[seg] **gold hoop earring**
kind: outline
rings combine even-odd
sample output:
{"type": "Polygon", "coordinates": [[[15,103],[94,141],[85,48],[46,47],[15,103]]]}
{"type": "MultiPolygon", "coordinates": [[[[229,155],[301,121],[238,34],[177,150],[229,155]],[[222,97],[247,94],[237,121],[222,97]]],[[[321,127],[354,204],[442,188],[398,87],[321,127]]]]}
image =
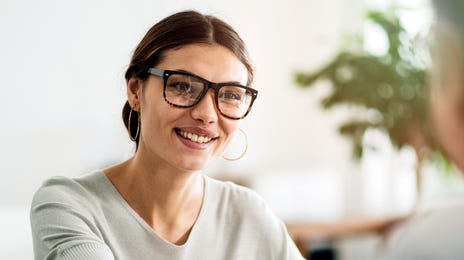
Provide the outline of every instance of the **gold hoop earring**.
{"type": "Polygon", "coordinates": [[[230,157],[223,156],[224,159],[230,161],[236,161],[240,159],[246,154],[248,147],[248,140],[247,135],[243,129],[239,128],[238,129],[242,134],[244,138],[245,142],[245,148],[244,150],[238,157],[234,158],[228,158],[230,157]]]}
{"type": "Polygon", "coordinates": [[[132,106],[129,114],[128,123],[128,131],[130,139],[131,140],[135,143],[139,135],[140,125],[140,121],[138,116],[137,129],[135,137],[132,136],[131,129],[131,123],[132,113],[133,111],[132,106]]]}

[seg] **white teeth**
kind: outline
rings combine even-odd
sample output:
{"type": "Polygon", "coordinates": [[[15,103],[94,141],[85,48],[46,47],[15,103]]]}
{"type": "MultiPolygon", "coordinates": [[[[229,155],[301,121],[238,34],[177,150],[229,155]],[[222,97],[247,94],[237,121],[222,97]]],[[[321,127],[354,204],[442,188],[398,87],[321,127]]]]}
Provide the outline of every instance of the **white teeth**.
{"type": "Polygon", "coordinates": [[[179,134],[183,137],[189,139],[194,142],[201,143],[205,143],[211,141],[212,138],[205,136],[199,136],[193,133],[182,131],[184,130],[179,130],[179,134]]]}

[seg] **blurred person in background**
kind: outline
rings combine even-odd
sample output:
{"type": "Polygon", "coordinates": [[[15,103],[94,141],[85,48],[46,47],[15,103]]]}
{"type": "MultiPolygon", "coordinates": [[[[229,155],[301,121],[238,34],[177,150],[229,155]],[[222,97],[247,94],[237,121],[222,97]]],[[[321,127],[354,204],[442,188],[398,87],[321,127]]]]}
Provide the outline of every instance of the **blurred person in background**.
{"type": "Polygon", "coordinates": [[[169,16],[153,26],[137,46],[125,75],[128,99],[123,109],[123,119],[131,140],[136,143],[136,151],[132,158],[117,165],[76,178],[54,177],[45,182],[32,199],[31,218],[35,259],[242,259],[303,259],[290,237],[284,225],[271,211],[259,196],[247,189],[229,182],[218,181],[201,174],[201,170],[223,153],[240,122],[249,112],[258,92],[250,87],[253,77],[253,72],[244,43],[237,33],[227,24],[218,18],[187,10],[169,16]]]}
{"type": "Polygon", "coordinates": [[[432,73],[431,94],[431,104],[432,118],[434,122],[434,129],[442,149],[449,159],[453,161],[459,169],[464,170],[464,16],[462,13],[464,10],[464,2],[459,0],[434,0],[434,6],[436,10],[437,24],[435,39],[436,45],[434,53],[434,68],[432,73]]]}
{"type": "MultiPolygon", "coordinates": [[[[433,0],[436,17],[436,26],[432,35],[434,43],[432,47],[433,67],[431,71],[430,92],[430,110],[435,139],[443,152],[460,170],[464,172],[464,17],[462,13],[464,9],[464,0],[433,0]]],[[[395,233],[392,237],[388,252],[388,259],[402,260],[415,259],[432,259],[443,260],[464,258],[464,248],[463,244],[464,238],[464,197],[452,201],[448,204],[429,210],[419,212],[405,222],[395,233]]]]}

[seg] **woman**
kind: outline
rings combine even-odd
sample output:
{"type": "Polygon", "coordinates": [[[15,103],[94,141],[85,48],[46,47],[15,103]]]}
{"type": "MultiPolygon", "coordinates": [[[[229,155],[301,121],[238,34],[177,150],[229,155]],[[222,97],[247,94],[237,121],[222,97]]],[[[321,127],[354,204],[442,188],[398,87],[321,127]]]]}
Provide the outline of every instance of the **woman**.
{"type": "MultiPolygon", "coordinates": [[[[460,170],[464,171],[464,60],[464,17],[462,13],[464,2],[459,0],[435,0],[434,4],[437,20],[434,38],[436,43],[433,49],[434,57],[434,66],[431,76],[431,115],[435,136],[440,146],[449,159],[453,161],[460,170]]],[[[442,260],[455,259],[462,259],[464,255],[464,248],[462,244],[464,237],[464,197],[456,198],[448,204],[426,212],[420,212],[397,231],[393,239],[388,259],[438,259],[442,260]]]]}
{"type": "Polygon", "coordinates": [[[219,182],[199,173],[211,160],[221,155],[241,121],[249,112],[258,92],[250,87],[253,73],[244,44],[235,31],[227,24],[213,16],[205,16],[193,11],[176,13],[164,19],[150,29],[135,50],[130,65],[125,74],[128,100],[123,108],[123,118],[131,139],[136,142],[136,151],[133,157],[121,164],[74,179],[59,177],[48,180],[34,196],[31,213],[31,218],[35,255],[35,259],[298,259],[302,258],[288,235],[284,226],[256,194],[249,190],[230,183],[219,182]]]}

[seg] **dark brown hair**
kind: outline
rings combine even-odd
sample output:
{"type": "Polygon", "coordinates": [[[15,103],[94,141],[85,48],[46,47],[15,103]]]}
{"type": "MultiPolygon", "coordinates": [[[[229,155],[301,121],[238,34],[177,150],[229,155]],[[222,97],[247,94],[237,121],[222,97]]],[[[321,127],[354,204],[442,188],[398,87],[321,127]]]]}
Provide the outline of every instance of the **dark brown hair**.
{"type": "MultiPolygon", "coordinates": [[[[248,71],[248,84],[250,84],[253,78],[253,71],[244,42],[233,28],[222,20],[210,15],[204,15],[194,11],[183,11],[172,15],[165,18],[150,28],[136,48],[134,52],[130,63],[125,75],[126,82],[132,78],[136,78],[144,80],[148,77],[147,70],[161,62],[163,58],[163,54],[168,50],[176,48],[184,45],[201,43],[210,44],[218,44],[230,50],[244,65],[248,71]]],[[[122,113],[123,121],[131,136],[136,136],[139,121],[139,117],[138,113],[132,113],[131,123],[129,127],[129,114],[132,109],[126,100],[122,113]]],[[[137,147],[139,142],[139,134],[135,140],[137,147]]]]}
{"type": "MultiPolygon", "coordinates": [[[[462,15],[462,11],[464,8],[464,1],[460,0],[434,0],[433,3],[434,8],[437,22],[438,25],[444,25],[448,27],[456,34],[458,41],[459,39],[460,48],[464,50],[464,16],[462,15]]],[[[443,43],[447,41],[446,36],[445,39],[438,38],[436,40],[443,44],[443,43]]]]}

